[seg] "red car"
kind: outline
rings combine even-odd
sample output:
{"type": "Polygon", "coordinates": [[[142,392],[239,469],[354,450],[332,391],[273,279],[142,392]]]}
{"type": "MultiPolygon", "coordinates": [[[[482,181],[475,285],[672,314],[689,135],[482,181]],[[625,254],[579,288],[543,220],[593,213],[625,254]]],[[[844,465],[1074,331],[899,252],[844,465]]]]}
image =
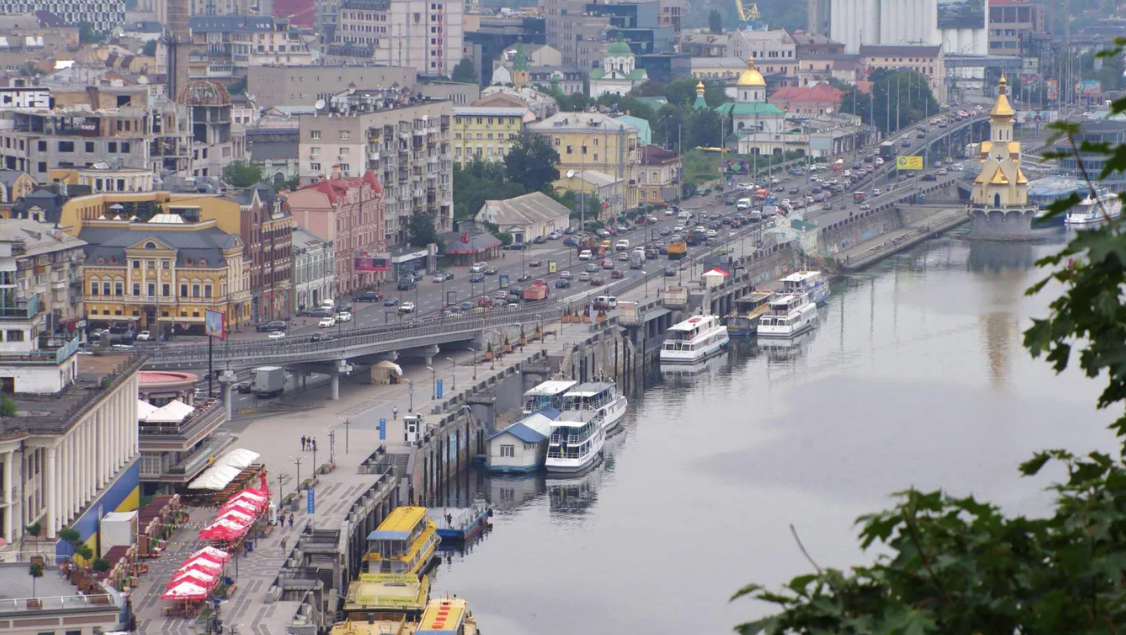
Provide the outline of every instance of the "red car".
{"type": "Polygon", "coordinates": [[[623,271],[615,269],[611,273],[611,278],[615,279],[619,279],[624,278],[624,274],[623,271]]]}
{"type": "Polygon", "coordinates": [[[610,270],[614,268],[613,262],[608,259],[606,259],[602,261],[602,268],[605,270],[610,270]]]}
{"type": "Polygon", "coordinates": [[[603,278],[596,277],[592,278],[590,282],[591,286],[600,286],[604,283],[602,279],[603,278]]]}

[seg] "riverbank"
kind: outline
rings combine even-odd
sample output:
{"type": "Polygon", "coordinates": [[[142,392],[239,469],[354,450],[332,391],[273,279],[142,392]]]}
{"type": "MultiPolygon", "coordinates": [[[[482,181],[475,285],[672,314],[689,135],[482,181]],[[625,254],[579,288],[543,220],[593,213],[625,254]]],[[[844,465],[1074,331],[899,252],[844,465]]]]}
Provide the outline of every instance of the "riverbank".
{"type": "Polygon", "coordinates": [[[884,233],[837,253],[834,257],[841,272],[856,271],[865,268],[899,252],[914,246],[966,222],[970,219],[963,208],[942,206],[930,210],[921,207],[913,209],[913,218],[902,227],[884,233]]]}

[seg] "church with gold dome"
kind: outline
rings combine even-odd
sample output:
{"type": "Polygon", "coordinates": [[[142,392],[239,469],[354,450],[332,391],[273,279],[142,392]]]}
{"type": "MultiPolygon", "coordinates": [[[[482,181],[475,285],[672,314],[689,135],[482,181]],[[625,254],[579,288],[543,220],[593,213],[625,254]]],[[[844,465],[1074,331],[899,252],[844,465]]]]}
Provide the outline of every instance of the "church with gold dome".
{"type": "Polygon", "coordinates": [[[762,74],[755,68],[754,59],[749,59],[747,68],[741,75],[736,83],[734,100],[720,105],[715,110],[726,121],[731,121],[731,128],[738,139],[738,153],[747,155],[758,154],[781,154],[787,150],[783,134],[786,130],[785,111],[767,102],[767,86],[762,74]]]}
{"type": "Polygon", "coordinates": [[[1015,112],[1007,96],[1007,81],[1003,73],[998,83],[998,93],[990,114],[990,139],[980,143],[979,156],[981,171],[974,181],[969,212],[972,220],[971,238],[985,240],[1024,240],[1032,238],[1032,223],[1039,209],[1028,201],[1028,180],[1021,168],[1021,143],[1014,138],[1015,112]]]}

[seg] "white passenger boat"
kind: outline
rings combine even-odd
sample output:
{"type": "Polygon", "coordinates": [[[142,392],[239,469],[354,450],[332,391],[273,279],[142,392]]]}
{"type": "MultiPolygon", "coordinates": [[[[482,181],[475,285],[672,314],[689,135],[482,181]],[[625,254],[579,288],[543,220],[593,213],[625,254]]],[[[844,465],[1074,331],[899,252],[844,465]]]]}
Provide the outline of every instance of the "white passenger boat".
{"type": "Polygon", "coordinates": [[[814,305],[824,304],[830,296],[830,290],[828,282],[820,271],[799,271],[782,279],[783,286],[778,292],[784,294],[807,294],[814,305]]]}
{"type": "Polygon", "coordinates": [[[726,348],[730,341],[727,328],[718,316],[710,315],[692,317],[671,327],[666,333],[666,339],[660,351],[660,364],[679,363],[694,364],[716,355],[726,348]]]}
{"type": "Polygon", "coordinates": [[[617,392],[616,384],[612,382],[589,382],[579,385],[568,391],[564,396],[564,413],[574,411],[591,412],[600,417],[603,428],[608,432],[618,425],[625,413],[628,403],[626,397],[617,392]]]}
{"type": "Polygon", "coordinates": [[[1077,205],[1069,210],[1066,217],[1066,224],[1071,226],[1096,224],[1111,219],[1119,217],[1122,212],[1122,203],[1116,194],[1100,187],[1096,190],[1095,195],[1088,194],[1086,198],[1077,205]]]}
{"type": "Polygon", "coordinates": [[[728,360],[728,352],[724,351],[706,360],[695,364],[675,363],[663,363],[658,366],[662,376],[667,380],[695,380],[705,374],[710,374],[724,367],[728,360]]]}
{"type": "Polygon", "coordinates": [[[582,472],[594,465],[601,457],[606,435],[606,431],[603,426],[604,417],[593,411],[585,410],[569,410],[562,413],[552,424],[545,466],[549,473],[577,473],[582,472]]]}
{"type": "Polygon", "coordinates": [[[524,393],[523,414],[528,415],[546,408],[550,408],[559,411],[563,410],[563,399],[566,392],[579,382],[568,380],[550,380],[541,383],[524,393]]]}
{"type": "Polygon", "coordinates": [[[817,320],[817,309],[815,305],[807,294],[782,294],[775,297],[770,303],[770,308],[759,320],[757,335],[758,339],[769,338],[791,338],[813,328],[817,320]]]}

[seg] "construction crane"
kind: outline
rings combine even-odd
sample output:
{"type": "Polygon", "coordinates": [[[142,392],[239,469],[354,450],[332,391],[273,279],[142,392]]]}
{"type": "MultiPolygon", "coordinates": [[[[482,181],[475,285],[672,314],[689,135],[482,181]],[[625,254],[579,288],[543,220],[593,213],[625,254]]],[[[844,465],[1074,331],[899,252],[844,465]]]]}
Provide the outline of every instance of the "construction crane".
{"type": "Polygon", "coordinates": [[[739,30],[753,30],[757,31],[766,30],[766,26],[763,22],[756,3],[751,3],[748,9],[744,7],[742,0],[734,0],[737,12],[740,20],[738,26],[739,30]]]}

